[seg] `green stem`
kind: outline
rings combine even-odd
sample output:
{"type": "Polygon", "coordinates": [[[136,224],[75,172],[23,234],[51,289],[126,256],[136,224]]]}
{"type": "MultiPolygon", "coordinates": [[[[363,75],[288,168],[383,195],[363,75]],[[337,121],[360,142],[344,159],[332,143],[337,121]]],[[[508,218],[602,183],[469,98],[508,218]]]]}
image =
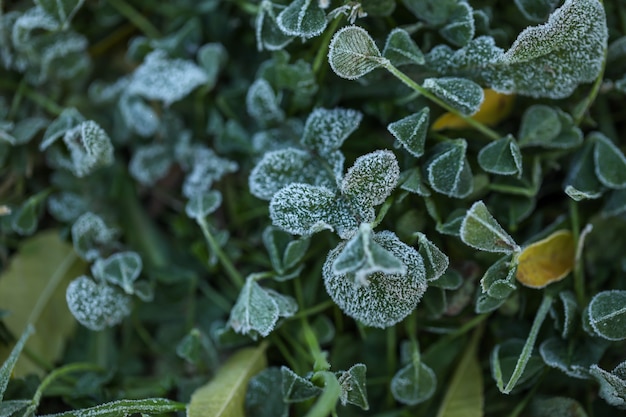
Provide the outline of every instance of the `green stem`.
{"type": "MultiPolygon", "coordinates": [[[[584,272],[582,266],[582,261],[579,256],[576,256],[573,270],[574,282],[574,287],[579,305],[583,306],[585,301],[584,276],[584,272]]],[[[578,249],[580,238],[580,224],[578,206],[576,202],[570,199],[569,203],[569,207],[571,223],[571,227],[574,243],[574,247],[578,249]]]]}
{"type": "Polygon", "coordinates": [[[314,59],[312,67],[313,74],[318,74],[321,67],[327,54],[331,38],[336,31],[342,19],[340,15],[334,19],[325,31],[323,36],[320,41],[320,46],[314,59]]]}
{"type": "Polygon", "coordinates": [[[512,391],[524,371],[532,353],[540,329],[550,309],[553,299],[551,295],[545,293],[541,304],[537,312],[532,326],[514,370],[507,384],[502,391],[503,393],[508,394],[512,391]]]}
{"type": "Polygon", "coordinates": [[[108,0],[109,4],[114,8],[122,15],[129,20],[132,24],[138,28],[148,37],[153,39],[162,36],[159,32],[151,23],[151,22],[129,4],[122,0],[108,0]]]}
{"type": "Polygon", "coordinates": [[[500,134],[468,116],[463,114],[453,107],[448,104],[414,81],[409,77],[394,66],[387,60],[381,62],[385,68],[393,75],[408,86],[428,99],[463,120],[471,126],[493,140],[497,140],[501,138],[500,134]]]}
{"type": "Polygon", "coordinates": [[[335,305],[335,304],[332,300],[328,300],[309,308],[301,311],[291,317],[287,318],[287,320],[298,319],[311,316],[321,312],[335,305]]]}
{"type": "MultiPolygon", "coordinates": [[[[315,334],[311,328],[307,320],[303,317],[301,320],[303,334],[311,355],[314,361],[314,371],[325,371],[331,368],[327,360],[327,355],[322,350],[315,334]]],[[[301,283],[299,279],[295,279],[294,282],[295,295],[299,305],[304,305],[304,295],[301,283]]]]}
{"type": "Polygon", "coordinates": [[[379,211],[377,216],[372,225],[372,230],[376,227],[381,223],[394,202],[394,196],[389,196],[381,207],[379,211]]]}
{"type": "Polygon", "coordinates": [[[540,379],[540,380],[533,384],[532,388],[529,391],[524,397],[516,406],[512,411],[507,417],[518,417],[526,407],[531,400],[534,396],[538,389],[541,384],[540,384],[547,373],[545,369],[540,379]]]}
{"type": "Polygon", "coordinates": [[[103,371],[100,367],[90,363],[73,363],[57,369],[52,372],[41,382],[34,395],[30,405],[24,415],[33,415],[39,405],[43,392],[47,389],[49,385],[57,379],[73,372],[96,371],[103,371]]]}
{"type": "Polygon", "coordinates": [[[313,407],[311,407],[305,417],[325,417],[333,413],[340,395],[341,389],[338,381],[336,377],[333,373],[326,371],[316,372],[312,379],[313,382],[322,380],[324,384],[324,390],[316,402],[313,407]]]}
{"type": "Polygon", "coordinates": [[[575,125],[580,125],[586,113],[587,113],[594,102],[598,94],[604,78],[605,66],[606,68],[607,52],[608,48],[604,47],[604,56],[602,62],[602,66],[600,72],[593,85],[591,90],[587,96],[584,101],[577,106],[576,112],[573,116],[575,125]]]}
{"type": "Polygon", "coordinates": [[[208,224],[204,218],[196,218],[196,220],[201,229],[210,248],[217,256],[233,283],[237,288],[241,288],[245,283],[244,279],[237,270],[219,245],[210,231],[208,224]]]}
{"type": "Polygon", "coordinates": [[[424,354],[425,357],[432,355],[436,355],[443,347],[457,338],[467,333],[483,322],[484,320],[488,318],[490,314],[482,314],[473,318],[456,330],[440,338],[437,342],[433,344],[428,348],[424,354]]]}
{"type": "Polygon", "coordinates": [[[19,84],[16,92],[13,98],[9,112],[7,118],[8,120],[12,120],[16,115],[19,109],[20,104],[25,94],[25,91],[27,87],[26,78],[22,78],[19,84]]]}

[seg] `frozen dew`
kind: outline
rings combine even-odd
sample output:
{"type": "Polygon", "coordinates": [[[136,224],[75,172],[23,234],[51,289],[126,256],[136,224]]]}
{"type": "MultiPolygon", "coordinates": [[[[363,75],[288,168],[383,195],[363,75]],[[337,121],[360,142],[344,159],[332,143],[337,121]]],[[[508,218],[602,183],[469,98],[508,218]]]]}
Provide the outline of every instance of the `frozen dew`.
{"type": "Polygon", "coordinates": [[[398,163],[396,157],[391,151],[385,150],[379,150],[359,157],[348,171],[343,179],[341,186],[341,191],[342,195],[350,199],[351,203],[356,206],[363,207],[371,207],[377,205],[382,204],[395,188],[398,181],[400,172],[398,163]]]}
{"type": "Polygon", "coordinates": [[[129,164],[129,171],[133,178],[143,185],[152,185],[165,176],[169,170],[173,162],[172,152],[167,146],[158,143],[139,147],[135,151],[129,164]]]}
{"type": "Polygon", "coordinates": [[[74,247],[78,255],[85,260],[92,261],[101,256],[101,248],[106,246],[111,243],[115,236],[115,231],[107,226],[102,218],[91,212],[87,212],[79,217],[72,226],[71,231],[74,247]]]}
{"type": "Polygon", "coordinates": [[[303,135],[301,139],[301,143],[308,148],[316,151],[321,155],[326,155],[340,148],[345,141],[358,127],[363,117],[362,113],[356,110],[339,108],[331,109],[316,108],[310,113],[305,124],[303,135]]]}

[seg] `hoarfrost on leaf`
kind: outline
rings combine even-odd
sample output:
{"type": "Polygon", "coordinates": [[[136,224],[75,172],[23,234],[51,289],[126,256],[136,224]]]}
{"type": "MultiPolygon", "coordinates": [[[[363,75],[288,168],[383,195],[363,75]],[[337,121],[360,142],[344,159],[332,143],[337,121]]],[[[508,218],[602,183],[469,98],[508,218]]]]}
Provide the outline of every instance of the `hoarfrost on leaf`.
{"type": "Polygon", "coordinates": [[[388,131],[396,138],[409,153],[418,158],[423,156],[426,137],[428,131],[429,117],[429,107],[425,107],[418,112],[405,117],[397,121],[390,123],[387,127],[388,131]]]}
{"type": "Polygon", "coordinates": [[[95,331],[99,331],[116,325],[122,321],[131,312],[132,302],[131,297],[105,283],[97,283],[86,276],[80,276],[69,284],[66,293],[66,300],[70,311],[75,318],[84,326],[95,331]]]}
{"type": "Polygon", "coordinates": [[[394,28],[389,34],[387,38],[386,43],[383,49],[382,56],[388,59],[395,66],[410,64],[414,64],[421,65],[425,63],[425,59],[422,52],[407,32],[400,28],[394,28]]]}
{"type": "Polygon", "coordinates": [[[336,196],[328,187],[296,183],[282,188],[273,196],[269,206],[270,214],[273,224],[292,234],[303,235],[309,235],[325,229],[334,229],[329,222],[334,208],[336,196]]]}
{"type": "Polygon", "coordinates": [[[47,208],[51,215],[61,222],[74,222],[79,216],[87,211],[87,203],[83,197],[78,194],[71,192],[59,192],[51,195],[47,200],[47,208]]]}
{"type": "Polygon", "coordinates": [[[270,294],[258,284],[254,276],[249,276],[239,295],[237,300],[231,311],[228,324],[235,332],[248,335],[255,339],[259,333],[263,338],[270,334],[279,318],[279,308],[273,296],[270,294]]]}
{"type": "Polygon", "coordinates": [[[281,367],[282,380],[281,389],[284,403],[292,403],[301,402],[315,397],[319,395],[323,392],[321,388],[315,385],[307,379],[300,376],[286,366],[281,367]]]}
{"type": "Polygon", "coordinates": [[[587,139],[594,142],[594,158],[595,172],[601,183],[607,187],[614,189],[622,189],[626,188],[626,158],[620,149],[608,138],[604,135],[598,132],[593,132],[587,139]]]}
{"type": "Polygon", "coordinates": [[[493,142],[482,148],[478,155],[478,162],[482,169],[488,172],[499,175],[517,175],[518,179],[522,174],[522,155],[519,147],[513,136],[510,135],[493,142]]]}
{"type": "Polygon", "coordinates": [[[423,87],[445,102],[466,115],[471,115],[477,112],[484,99],[484,93],[482,88],[474,82],[466,78],[450,77],[445,77],[441,78],[428,78],[424,80],[423,87]]]}
{"type": "Polygon", "coordinates": [[[339,149],[347,138],[357,129],[363,117],[362,113],[355,110],[339,108],[331,109],[316,108],[309,115],[305,124],[303,135],[301,139],[301,143],[308,148],[315,151],[320,155],[327,155],[334,151],[339,149]]]}
{"type": "Polygon", "coordinates": [[[188,198],[192,198],[195,195],[204,193],[209,191],[214,182],[220,180],[225,174],[236,172],[239,166],[236,163],[218,156],[214,151],[207,147],[201,145],[193,147],[193,152],[191,156],[191,170],[186,177],[183,186],[183,195],[188,198]]]}
{"type": "Polygon", "coordinates": [[[208,81],[208,77],[204,71],[192,61],[180,59],[169,59],[164,51],[156,50],[146,56],[144,62],[133,73],[127,92],[138,95],[149,100],[160,100],[167,106],[185,97],[194,89],[208,81]]]}
{"type": "Polygon", "coordinates": [[[76,13],[86,0],[35,0],[35,4],[42,8],[46,13],[54,18],[59,24],[65,30],[69,25],[70,22],[76,13]]]}
{"type": "Polygon", "coordinates": [[[469,195],[473,190],[473,179],[472,172],[466,157],[467,142],[463,139],[456,139],[443,142],[433,149],[434,154],[427,163],[426,168],[428,181],[431,187],[436,191],[450,197],[459,198],[463,198],[469,195]]]}
{"type": "Polygon", "coordinates": [[[99,167],[110,165],[113,163],[113,147],[110,139],[106,132],[96,123],[92,121],[85,121],[73,129],[66,132],[63,139],[70,153],[72,164],[72,173],[78,177],[83,177],[90,174],[99,167]]]}
{"type": "Polygon", "coordinates": [[[92,266],[92,274],[101,282],[107,282],[111,284],[116,285],[123,289],[126,294],[132,295],[134,292],[134,283],[140,275],[143,265],[141,258],[138,253],[130,251],[125,252],[120,252],[110,256],[106,259],[97,259],[92,266]]]}
{"type": "Polygon", "coordinates": [[[69,131],[75,128],[81,123],[85,121],[84,117],[74,108],[65,108],[62,112],[55,120],[51,122],[44,133],[42,141],[39,147],[41,151],[45,150],[57,140],[61,138],[69,131]]]}
{"type": "Polygon", "coordinates": [[[589,322],[596,333],[603,338],[608,340],[615,341],[626,339],[626,291],[620,290],[600,291],[595,295],[589,304],[589,322]]]}
{"type": "Polygon", "coordinates": [[[210,214],[216,211],[222,203],[222,194],[216,190],[211,190],[210,192],[195,195],[191,197],[185,207],[185,211],[188,217],[196,219],[203,219],[210,214]]]}
{"type": "Polygon", "coordinates": [[[132,156],[129,166],[129,171],[132,177],[140,183],[147,186],[152,185],[165,176],[174,162],[171,151],[167,146],[158,143],[138,147],[132,156]]]}
{"type": "Polygon", "coordinates": [[[412,361],[396,373],[392,379],[390,388],[394,398],[400,402],[411,406],[416,405],[425,401],[432,397],[435,392],[437,381],[436,375],[432,369],[420,361],[416,363],[412,361]]]}
{"type": "Polygon", "coordinates": [[[475,36],[475,25],[472,7],[466,2],[458,2],[452,9],[448,18],[449,22],[438,31],[444,39],[456,46],[464,46],[475,36]]]}
{"type": "Polygon", "coordinates": [[[370,207],[382,204],[395,188],[398,181],[400,172],[398,163],[396,157],[391,151],[385,150],[379,150],[359,157],[347,172],[341,184],[341,192],[343,196],[348,197],[351,203],[357,207],[370,207]]]}
{"type": "Polygon", "coordinates": [[[478,201],[473,204],[464,217],[461,225],[460,236],[462,241],[466,244],[472,247],[483,251],[492,252],[498,252],[508,254],[519,251],[519,247],[508,233],[501,227],[482,201],[478,201]]]}
{"type": "Polygon", "coordinates": [[[275,4],[267,0],[262,0],[259,9],[255,22],[255,32],[257,44],[257,48],[260,52],[264,49],[272,51],[281,50],[293,40],[294,36],[288,35],[282,32],[277,23],[277,16],[280,10],[284,9],[285,6],[275,4]]]}
{"type": "Polygon", "coordinates": [[[361,362],[354,365],[347,371],[340,372],[338,379],[341,389],[339,398],[342,405],[352,404],[357,406],[364,410],[369,410],[369,406],[367,398],[366,379],[367,366],[361,362]]]}
{"type": "Polygon", "coordinates": [[[297,36],[307,39],[315,37],[321,34],[327,26],[327,21],[325,12],[320,6],[317,0],[293,0],[277,17],[276,22],[281,31],[286,35],[297,36]]]}
{"type": "Polygon", "coordinates": [[[515,4],[527,20],[538,23],[545,21],[546,19],[558,4],[560,0],[514,0],[515,4]]]}
{"type": "Polygon", "coordinates": [[[596,364],[591,365],[589,371],[592,377],[598,381],[600,385],[599,396],[604,399],[607,403],[620,409],[626,409],[626,378],[625,365],[622,361],[611,373],[601,368],[596,364]]]}
{"type": "Polygon", "coordinates": [[[328,60],[333,71],[340,77],[352,80],[359,78],[384,64],[384,60],[378,48],[366,30],[357,26],[348,26],[337,31],[333,37],[329,46],[328,60]]]}
{"type": "Polygon", "coordinates": [[[406,274],[399,275],[389,275],[379,272],[370,275],[368,285],[358,285],[355,281],[354,274],[335,274],[333,265],[348,242],[343,242],[329,252],[322,271],[325,287],[329,295],[344,313],[368,326],[383,328],[391,326],[401,321],[412,312],[419,302],[427,287],[425,270],[423,260],[416,250],[399,240],[394,233],[387,231],[373,234],[374,241],[401,261],[406,267],[406,274]]]}
{"type": "Polygon", "coordinates": [[[107,227],[103,219],[92,212],[87,212],[78,218],[72,226],[71,231],[74,247],[78,255],[82,258],[88,261],[92,261],[101,256],[101,248],[110,244],[113,240],[116,234],[114,230],[107,227]]]}
{"type": "Polygon", "coordinates": [[[159,127],[160,120],[156,113],[152,109],[144,100],[136,96],[131,96],[127,94],[123,94],[118,103],[120,113],[127,127],[133,132],[143,137],[149,137],[155,134],[159,127]]]}
{"type": "Polygon", "coordinates": [[[258,78],[249,88],[246,97],[247,112],[251,116],[260,124],[264,125],[282,121],[285,116],[283,111],[280,107],[278,98],[268,81],[262,78],[258,78]]]}
{"type": "Polygon", "coordinates": [[[434,281],[441,277],[446,271],[449,265],[449,258],[421,232],[417,233],[419,245],[419,254],[421,255],[425,265],[426,277],[428,281],[434,281]]]}

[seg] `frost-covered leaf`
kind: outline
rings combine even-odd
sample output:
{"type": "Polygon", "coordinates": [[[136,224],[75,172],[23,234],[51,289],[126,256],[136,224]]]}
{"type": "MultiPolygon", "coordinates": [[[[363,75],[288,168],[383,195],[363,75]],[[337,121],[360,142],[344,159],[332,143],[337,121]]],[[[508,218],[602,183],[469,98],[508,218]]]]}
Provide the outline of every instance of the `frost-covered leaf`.
{"type": "Polygon", "coordinates": [[[516,265],[512,261],[511,256],[505,256],[497,261],[488,268],[480,281],[483,293],[486,293],[490,297],[504,300],[508,298],[512,292],[516,290],[515,277],[516,265]]]}
{"type": "Polygon", "coordinates": [[[626,409],[626,364],[622,361],[611,373],[601,368],[596,364],[591,365],[590,369],[590,373],[595,380],[600,384],[599,396],[605,400],[609,404],[620,409],[626,409]]]}
{"type": "Polygon", "coordinates": [[[275,4],[270,1],[262,1],[255,22],[255,32],[257,43],[257,48],[260,52],[264,49],[272,51],[281,50],[293,40],[294,36],[285,34],[279,27],[277,23],[277,17],[280,12],[285,6],[275,4]]]}
{"type": "Polygon", "coordinates": [[[529,107],[525,112],[522,119],[522,124],[519,133],[520,140],[519,143],[520,147],[536,146],[547,149],[571,149],[577,147],[582,143],[583,137],[582,131],[576,125],[572,117],[558,108],[539,104],[529,107]]]}
{"type": "Polygon", "coordinates": [[[460,288],[463,284],[465,282],[463,276],[457,271],[453,269],[448,269],[435,280],[429,281],[429,286],[439,288],[445,290],[456,290],[460,288]]]}
{"type": "Polygon", "coordinates": [[[296,313],[298,309],[298,305],[296,301],[293,297],[281,294],[271,289],[265,289],[268,295],[273,299],[276,304],[278,308],[278,313],[279,317],[291,317],[296,313]]]}
{"type": "Polygon", "coordinates": [[[234,162],[218,156],[214,151],[207,147],[202,146],[192,147],[191,162],[191,170],[186,177],[183,186],[183,195],[188,198],[192,198],[195,195],[208,192],[211,188],[214,182],[220,180],[225,174],[236,172],[239,166],[234,162]]]}
{"type": "Polygon", "coordinates": [[[559,230],[544,239],[533,243],[525,247],[517,258],[518,267],[517,265],[516,277],[519,282],[528,287],[535,288],[541,288],[565,278],[574,267],[576,254],[576,249],[573,234],[568,230],[559,230]]]}
{"type": "Polygon", "coordinates": [[[438,31],[442,37],[452,44],[460,47],[465,45],[474,37],[475,31],[475,25],[472,6],[465,2],[458,2],[451,11],[448,17],[449,22],[438,31]]]}
{"type": "Polygon", "coordinates": [[[71,231],[74,247],[78,255],[85,260],[92,261],[102,256],[102,249],[107,247],[112,242],[115,237],[115,231],[107,226],[102,218],[91,212],[87,212],[78,218],[72,226],[71,231]]]}
{"type": "Polygon", "coordinates": [[[308,117],[305,125],[301,143],[308,148],[315,151],[320,155],[325,156],[339,149],[347,138],[357,129],[363,117],[362,113],[351,109],[335,108],[330,110],[321,108],[315,108],[308,117]]]}
{"type": "Polygon", "coordinates": [[[265,337],[271,333],[275,326],[279,318],[279,308],[274,298],[264,289],[258,284],[253,276],[249,276],[241,290],[238,298],[230,313],[228,324],[236,333],[246,334],[256,340],[257,334],[265,337]]]}
{"type": "Polygon", "coordinates": [[[531,382],[540,372],[544,367],[543,361],[534,349],[529,352],[524,352],[525,341],[520,339],[511,338],[495,346],[490,357],[491,370],[492,376],[501,392],[506,393],[515,388],[531,382]],[[526,353],[526,360],[520,374],[516,376],[513,386],[511,386],[511,378],[516,370],[518,372],[518,365],[522,359],[523,353],[526,353]]]}
{"type": "Polygon", "coordinates": [[[422,176],[418,167],[417,167],[402,173],[399,180],[400,188],[423,197],[427,197],[431,195],[430,191],[427,186],[423,183],[422,176]]]}
{"type": "Polygon", "coordinates": [[[336,32],[330,43],[328,57],[329,63],[334,72],[340,77],[352,80],[359,78],[377,68],[383,65],[382,56],[378,48],[366,30],[357,26],[347,26],[336,32]]]}
{"type": "Polygon", "coordinates": [[[248,114],[254,118],[258,123],[264,125],[282,121],[285,116],[281,108],[277,97],[269,82],[261,78],[256,80],[249,88],[246,97],[246,103],[248,114]]]}
{"type": "Polygon", "coordinates": [[[159,127],[160,120],[154,110],[141,98],[124,94],[121,97],[118,103],[120,113],[127,127],[133,132],[143,137],[149,137],[155,134],[159,127]]]}
{"type": "Polygon", "coordinates": [[[341,388],[340,396],[339,398],[342,405],[352,404],[357,406],[364,410],[368,410],[369,406],[367,398],[366,381],[366,372],[367,368],[365,364],[359,363],[354,365],[347,371],[340,372],[338,376],[338,381],[341,388]]]}
{"type": "Polygon", "coordinates": [[[283,401],[282,391],[275,388],[282,385],[282,373],[280,368],[275,367],[271,367],[263,370],[251,378],[247,387],[245,399],[245,416],[272,417],[288,417],[289,413],[289,404],[283,401]]]}
{"type": "Polygon", "coordinates": [[[422,52],[407,32],[400,28],[394,28],[388,35],[382,54],[383,57],[389,59],[391,63],[395,66],[410,64],[414,64],[421,65],[425,63],[424,56],[422,52]]]}
{"type": "Polygon", "coordinates": [[[319,35],[323,32],[327,25],[326,15],[323,9],[321,9],[317,0],[293,0],[277,17],[276,22],[281,31],[287,35],[298,36],[307,39],[315,37],[319,35]]]}
{"type": "Polygon", "coordinates": [[[622,189],[623,190],[615,190],[610,193],[603,208],[603,214],[606,216],[618,216],[626,212],[626,190],[622,189]]]}
{"type": "Polygon", "coordinates": [[[72,130],[85,120],[83,116],[74,108],[65,108],[62,112],[55,120],[50,123],[45,132],[41,143],[39,147],[42,151],[46,149],[57,140],[65,135],[68,131],[72,130]]]}
{"type": "Polygon", "coordinates": [[[189,200],[185,207],[185,211],[188,217],[198,219],[203,219],[210,214],[217,210],[220,206],[222,202],[222,194],[216,190],[211,190],[209,192],[195,195],[189,200]]]}
{"type": "Polygon", "coordinates": [[[143,185],[153,185],[167,174],[174,162],[174,159],[170,148],[163,144],[157,143],[147,145],[138,147],[133,154],[129,166],[129,171],[133,178],[143,185]]]}
{"type": "Polygon", "coordinates": [[[520,250],[512,237],[501,227],[482,201],[478,201],[473,204],[464,217],[461,225],[460,236],[462,241],[466,244],[479,250],[490,252],[498,252],[508,254],[520,250]]]}
{"type": "Polygon", "coordinates": [[[576,201],[580,201],[586,199],[596,199],[600,197],[604,190],[604,186],[599,180],[595,172],[594,151],[595,146],[593,140],[586,140],[582,147],[573,155],[563,186],[566,193],[571,198],[576,201]]]}
{"type": "Polygon", "coordinates": [[[204,332],[197,328],[192,328],[176,346],[176,354],[187,362],[201,369],[211,369],[216,368],[219,362],[218,353],[216,348],[208,335],[204,332]]]}
{"type": "Polygon", "coordinates": [[[496,67],[490,75],[492,89],[503,92],[513,92],[534,97],[543,97],[558,99],[570,96],[579,84],[593,81],[601,71],[608,34],[604,9],[599,0],[566,0],[564,4],[553,12],[545,24],[526,28],[518,37],[511,47],[496,63],[496,67]]]}
{"type": "Polygon", "coordinates": [[[527,20],[538,23],[545,21],[553,10],[558,5],[559,1],[557,0],[514,0],[515,4],[527,20]]]}
{"type": "Polygon", "coordinates": [[[198,50],[197,57],[197,61],[207,76],[207,80],[205,84],[208,86],[207,89],[212,89],[217,82],[219,73],[225,65],[227,60],[228,54],[226,48],[220,43],[206,43],[198,50]]]}
{"type": "Polygon", "coordinates": [[[481,294],[476,298],[475,305],[475,310],[476,314],[483,314],[491,312],[496,310],[500,307],[506,302],[506,298],[500,299],[492,297],[487,294],[481,294]]]}
{"type": "Polygon", "coordinates": [[[561,332],[561,337],[564,339],[568,338],[574,332],[576,327],[579,309],[578,303],[575,295],[571,290],[559,291],[559,304],[554,306],[550,313],[555,321],[555,328],[561,332]],[[562,309],[558,308],[562,305],[562,309]]]}
{"type": "Polygon", "coordinates": [[[595,338],[585,340],[581,343],[571,344],[566,340],[557,337],[553,337],[544,341],[540,346],[539,351],[543,360],[548,366],[558,369],[570,377],[580,379],[590,379],[590,374],[589,369],[592,365],[597,364],[606,350],[608,342],[595,338]]]}
{"type": "Polygon", "coordinates": [[[379,17],[388,16],[392,14],[395,9],[396,4],[396,0],[362,0],[360,1],[363,11],[368,14],[366,16],[379,17]]]}
{"type": "Polygon", "coordinates": [[[451,12],[459,2],[456,0],[402,0],[403,4],[418,18],[432,25],[437,26],[444,24],[448,19],[451,12]]]}
{"type": "Polygon", "coordinates": [[[132,295],[134,292],[134,283],[140,275],[143,265],[142,260],[138,253],[130,251],[125,252],[120,252],[110,256],[106,259],[97,259],[92,266],[92,274],[101,282],[107,282],[111,284],[116,285],[123,289],[126,294],[132,295]]]}
{"type": "Polygon", "coordinates": [[[423,259],[426,273],[426,277],[428,281],[434,281],[441,277],[446,271],[449,265],[449,258],[422,233],[418,231],[417,235],[419,244],[419,253],[423,259]]]}
{"type": "Polygon", "coordinates": [[[0,402],[0,417],[10,417],[14,415],[19,415],[16,413],[25,409],[32,404],[32,400],[8,400],[0,402]]]}
{"type": "Polygon", "coordinates": [[[25,201],[21,205],[12,215],[12,219],[11,226],[14,231],[20,235],[24,236],[28,236],[34,233],[37,229],[41,208],[43,202],[40,195],[37,194],[30,197],[25,201]]]}
{"type": "Polygon", "coordinates": [[[478,111],[484,99],[483,89],[477,83],[465,78],[447,77],[441,78],[428,78],[424,80],[423,87],[445,102],[465,115],[472,115],[478,111]]]}
{"type": "Polygon", "coordinates": [[[604,339],[616,341],[626,339],[626,291],[618,290],[600,291],[594,296],[589,304],[589,321],[595,332],[604,339]]]}
{"type": "MultiPolygon", "coordinates": [[[[472,119],[488,126],[494,126],[506,118],[512,111],[516,96],[499,93],[491,89],[484,89],[484,99],[477,113],[472,116],[472,119]]],[[[435,131],[450,129],[463,129],[471,127],[469,123],[454,113],[448,112],[438,117],[431,125],[431,129],[435,131]]]]}
{"type": "Polygon", "coordinates": [[[61,193],[52,194],[47,200],[47,207],[50,214],[59,221],[66,223],[74,222],[80,215],[88,211],[87,202],[82,196],[72,192],[59,192],[61,193]]]}
{"type": "Polygon", "coordinates": [[[333,271],[333,266],[340,253],[344,250],[347,242],[343,242],[329,252],[322,271],[327,292],[344,313],[368,326],[383,328],[388,327],[402,320],[411,313],[426,290],[427,284],[423,260],[416,250],[403,243],[391,232],[386,231],[373,234],[374,241],[401,261],[406,267],[407,273],[403,275],[389,275],[377,272],[369,276],[368,285],[360,285],[355,282],[354,274],[337,275],[333,271]]]}
{"type": "Polygon", "coordinates": [[[382,204],[395,188],[398,181],[400,172],[398,163],[395,156],[391,151],[385,150],[380,150],[361,156],[356,160],[354,164],[347,172],[342,182],[340,187],[342,195],[350,199],[351,204],[358,207],[370,207],[382,204]]]}
{"type": "Polygon", "coordinates": [[[62,27],[66,29],[73,17],[80,8],[84,2],[84,0],[35,0],[35,4],[41,7],[46,13],[54,18],[58,23],[62,27]]]}
{"type": "Polygon", "coordinates": [[[397,139],[408,152],[417,158],[421,157],[424,152],[424,148],[426,137],[428,131],[429,117],[430,112],[428,107],[425,107],[418,112],[405,117],[397,121],[390,123],[387,127],[388,131],[397,139]]]}
{"type": "Polygon", "coordinates": [[[69,309],[76,319],[84,326],[94,331],[98,331],[117,325],[131,312],[132,302],[130,296],[111,286],[103,282],[97,283],[86,276],[81,276],[70,283],[66,292],[66,298],[69,309]]]}
{"type": "Polygon", "coordinates": [[[204,71],[192,61],[180,59],[169,59],[164,51],[156,50],[146,56],[144,62],[133,73],[127,92],[131,94],[135,94],[149,100],[160,100],[167,106],[185,97],[194,89],[208,81],[208,77],[204,71]]]}
{"type": "Polygon", "coordinates": [[[295,183],[287,186],[283,188],[274,195],[270,203],[270,217],[274,225],[277,226],[290,233],[300,235],[309,235],[325,229],[332,229],[330,216],[336,197],[334,193],[326,187],[295,183]]]}
{"type": "Polygon", "coordinates": [[[332,272],[337,275],[354,274],[355,285],[367,285],[369,276],[375,272],[379,272],[383,274],[393,274],[402,275],[406,273],[406,266],[394,255],[373,240],[373,233],[370,225],[366,223],[362,223],[357,234],[347,242],[335,260],[332,266],[332,272]]]}
{"type": "Polygon", "coordinates": [[[322,389],[318,387],[308,380],[300,376],[286,366],[282,366],[280,370],[282,377],[282,400],[287,403],[301,402],[316,397],[322,393],[322,389]]]}
{"type": "Polygon", "coordinates": [[[471,169],[466,157],[467,143],[465,139],[456,139],[440,143],[432,149],[434,154],[430,157],[426,165],[427,178],[430,186],[436,191],[447,196],[457,198],[463,198],[469,195],[473,190],[473,178],[471,169]]]}
{"type": "Polygon", "coordinates": [[[31,336],[34,331],[34,326],[28,325],[16,343],[11,352],[0,368],[0,402],[2,402],[5,393],[15,365],[26,343],[27,339],[31,336]]]}
{"type": "Polygon", "coordinates": [[[267,226],[263,232],[263,242],[270,257],[271,264],[275,271],[282,275],[295,266],[302,260],[309,246],[310,241],[308,238],[304,238],[293,240],[291,235],[273,226],[267,226]]]}
{"type": "Polygon", "coordinates": [[[626,158],[621,150],[608,138],[604,135],[598,132],[593,132],[587,139],[594,142],[594,150],[593,154],[596,174],[601,183],[607,187],[615,189],[622,189],[626,188],[626,158]]]}
{"type": "Polygon", "coordinates": [[[92,121],[85,121],[73,129],[65,133],[63,139],[69,151],[72,164],[71,169],[74,174],[78,177],[83,177],[90,174],[99,167],[107,166],[113,164],[113,147],[110,139],[107,133],[96,123],[92,121]]]}
{"type": "Polygon", "coordinates": [[[500,175],[516,175],[520,177],[523,169],[522,162],[522,157],[520,149],[514,138],[510,134],[508,136],[493,142],[482,148],[478,155],[478,162],[482,169],[488,172],[500,175]]]}
{"type": "Polygon", "coordinates": [[[332,188],[336,186],[335,178],[324,166],[324,162],[316,158],[309,152],[293,148],[279,150],[265,153],[263,157],[252,170],[249,177],[249,185],[251,193],[258,198],[269,200],[282,188],[293,183],[302,183],[332,188]]]}
{"type": "Polygon", "coordinates": [[[401,369],[393,376],[390,387],[394,398],[401,403],[408,405],[417,405],[429,399],[434,395],[437,383],[436,375],[432,369],[420,361],[419,363],[412,362],[401,369]]]}
{"type": "Polygon", "coordinates": [[[10,135],[4,135],[0,132],[0,140],[8,141],[12,145],[23,145],[31,141],[33,138],[39,131],[48,126],[48,120],[42,117],[28,117],[20,120],[12,127],[10,135]]]}

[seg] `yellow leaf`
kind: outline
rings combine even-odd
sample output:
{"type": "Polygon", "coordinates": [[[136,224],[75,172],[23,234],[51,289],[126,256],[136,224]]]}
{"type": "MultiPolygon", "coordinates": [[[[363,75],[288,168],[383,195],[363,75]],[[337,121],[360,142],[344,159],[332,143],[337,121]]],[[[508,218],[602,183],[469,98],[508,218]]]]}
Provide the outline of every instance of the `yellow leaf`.
{"type": "MultiPolygon", "coordinates": [[[[515,95],[507,95],[496,92],[490,89],[484,89],[484,100],[478,112],[471,117],[473,119],[488,126],[494,126],[508,116],[512,109],[515,95]]],[[[460,129],[470,127],[468,123],[456,115],[448,112],[442,115],[434,121],[431,127],[432,130],[437,131],[447,129],[460,129]]]]}
{"type": "MultiPolygon", "coordinates": [[[[68,309],[65,297],[66,288],[69,282],[84,272],[87,266],[75,253],[72,246],[61,239],[58,230],[47,230],[39,233],[23,242],[18,251],[11,259],[7,268],[0,277],[0,309],[8,310],[9,314],[4,319],[5,324],[16,335],[20,335],[29,323],[33,324],[36,330],[25,345],[28,350],[48,363],[53,363],[59,359],[63,351],[67,337],[72,333],[76,322],[68,309]]],[[[17,376],[24,376],[29,373],[38,373],[43,376],[43,370],[22,354],[13,372],[17,376]]],[[[10,354],[10,347],[0,347],[0,364],[10,354]]]]}
{"type": "Polygon", "coordinates": [[[187,417],[244,417],[244,401],[249,379],[267,366],[265,351],[267,344],[263,343],[259,347],[241,349],[228,359],[209,383],[197,389],[192,396],[187,411],[187,417]]]}
{"type": "Polygon", "coordinates": [[[521,252],[518,258],[518,264],[516,273],[516,277],[519,282],[527,287],[536,288],[542,288],[553,282],[558,281],[566,277],[573,267],[575,262],[575,252],[576,250],[572,233],[567,230],[560,230],[543,239],[528,246],[521,252]]]}

